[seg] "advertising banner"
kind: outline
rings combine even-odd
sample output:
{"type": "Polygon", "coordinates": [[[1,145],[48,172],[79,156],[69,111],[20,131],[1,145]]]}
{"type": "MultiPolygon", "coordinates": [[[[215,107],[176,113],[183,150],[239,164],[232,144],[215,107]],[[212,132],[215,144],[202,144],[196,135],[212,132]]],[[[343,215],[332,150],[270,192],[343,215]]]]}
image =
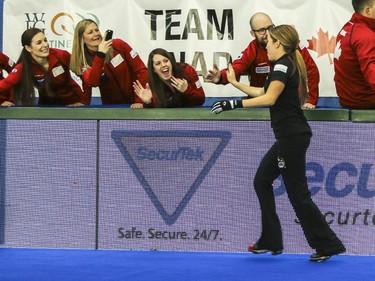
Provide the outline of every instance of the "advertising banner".
{"type": "MultiPolygon", "coordinates": [[[[225,122],[219,121],[201,122],[103,121],[101,127],[99,229],[99,249],[145,249],[212,251],[245,251],[248,244],[257,240],[260,234],[260,209],[253,186],[253,179],[260,160],[275,140],[267,122],[225,122]]],[[[373,136],[368,135],[370,124],[311,122],[314,134],[307,156],[307,175],[309,187],[315,201],[331,226],[346,245],[349,253],[374,253],[375,249],[365,241],[373,240],[373,230],[375,223],[374,203],[375,189],[375,177],[372,161],[374,157],[373,136]]],[[[274,184],[278,212],[282,223],[285,252],[306,253],[311,252],[287,196],[282,180],[278,179],[274,184]]]]}
{"type": "MultiPolygon", "coordinates": [[[[248,244],[257,240],[260,234],[260,209],[253,185],[253,179],[260,161],[275,140],[268,121],[166,121],[116,120],[100,121],[100,127],[95,120],[56,121],[50,120],[8,120],[1,142],[5,148],[0,166],[1,223],[0,234],[2,247],[111,249],[208,251],[245,252],[248,244]]],[[[328,222],[347,247],[349,254],[375,254],[374,238],[375,216],[375,182],[373,141],[375,137],[373,124],[341,122],[310,122],[314,133],[307,155],[307,181],[313,197],[328,222]]],[[[288,199],[282,180],[278,179],[273,183],[278,213],[282,224],[285,253],[311,253],[298,221],[288,199]]]]}

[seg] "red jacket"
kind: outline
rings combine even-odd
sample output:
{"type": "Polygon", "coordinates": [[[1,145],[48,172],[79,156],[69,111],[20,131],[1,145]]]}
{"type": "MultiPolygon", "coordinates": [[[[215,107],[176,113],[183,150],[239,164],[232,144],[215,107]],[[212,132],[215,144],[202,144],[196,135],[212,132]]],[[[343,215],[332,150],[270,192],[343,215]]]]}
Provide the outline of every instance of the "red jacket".
{"type": "MultiPolygon", "coordinates": [[[[2,80],[4,79],[2,70],[3,71],[4,69],[8,74],[11,72],[15,65],[15,62],[11,60],[8,56],[1,52],[0,53],[0,80],[2,80]]],[[[12,90],[9,90],[8,93],[1,94],[0,97],[0,104],[4,102],[4,101],[8,101],[8,97],[12,95],[12,90]]]]}
{"type": "Polygon", "coordinates": [[[337,36],[334,63],[335,74],[334,78],[337,94],[339,97],[340,104],[344,107],[363,109],[368,108],[375,108],[375,19],[365,17],[358,13],[354,13],[350,21],[345,24],[337,36]]]}
{"type": "Polygon", "coordinates": [[[144,87],[148,81],[147,68],[137,53],[125,42],[120,39],[114,39],[112,45],[114,52],[113,58],[110,63],[106,64],[104,62],[105,58],[98,53],[92,53],[93,59],[93,64],[91,68],[84,71],[82,75],[83,89],[89,98],[88,102],[90,102],[92,91],[92,87],[99,87],[101,96],[102,104],[131,104],[137,102],[142,104],[142,100],[135,94],[133,87],[133,82],[139,80],[144,87]]]}
{"type": "Polygon", "coordinates": [[[186,91],[182,93],[181,106],[200,106],[204,104],[205,100],[205,94],[202,86],[198,76],[194,68],[188,64],[179,64],[182,66],[183,70],[183,75],[184,79],[186,79],[188,83],[188,87],[186,91]]]}
{"type": "MultiPolygon", "coordinates": [[[[81,87],[75,82],[71,76],[69,67],[70,55],[67,51],[58,49],[50,48],[48,57],[49,65],[48,74],[50,78],[51,90],[55,95],[55,97],[48,97],[48,102],[45,96],[39,95],[39,104],[43,104],[66,105],[80,102],[84,99],[81,87]]],[[[7,96],[7,91],[11,89],[16,85],[21,82],[23,64],[19,63],[5,79],[0,81],[0,92],[1,98],[10,101],[14,100],[11,96],[7,96]]],[[[32,67],[32,72],[34,76],[34,81],[37,86],[39,83],[43,83],[45,78],[45,72],[39,64],[34,61],[32,67]]]]}
{"type": "MultiPolygon", "coordinates": [[[[253,40],[237,59],[234,60],[232,64],[238,80],[241,75],[246,74],[250,76],[250,85],[256,87],[263,87],[266,79],[270,72],[271,68],[271,64],[268,58],[266,48],[264,47],[255,40],[253,40]]],[[[316,105],[318,101],[319,91],[319,84],[320,78],[319,71],[307,48],[300,48],[299,50],[305,62],[308,79],[308,88],[309,94],[306,102],[316,105]]],[[[226,69],[221,70],[222,80],[221,84],[227,84],[228,82],[226,73],[226,69]]]]}

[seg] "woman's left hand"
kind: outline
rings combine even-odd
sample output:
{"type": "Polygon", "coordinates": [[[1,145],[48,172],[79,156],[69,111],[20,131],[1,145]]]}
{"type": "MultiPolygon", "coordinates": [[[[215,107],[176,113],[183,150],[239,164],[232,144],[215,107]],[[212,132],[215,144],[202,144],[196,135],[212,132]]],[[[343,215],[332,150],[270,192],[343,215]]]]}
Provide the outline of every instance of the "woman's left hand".
{"type": "Polygon", "coordinates": [[[145,104],[148,104],[152,103],[152,93],[148,83],[146,83],[146,88],[144,88],[142,84],[138,81],[140,80],[135,80],[137,81],[133,83],[133,87],[136,94],[145,104]]]}
{"type": "Polygon", "coordinates": [[[101,42],[98,47],[98,52],[101,52],[105,54],[108,52],[111,47],[113,43],[113,39],[111,39],[107,41],[105,41],[105,37],[107,33],[105,33],[104,37],[103,37],[101,42]]]}
{"type": "Polygon", "coordinates": [[[302,108],[307,109],[312,109],[316,107],[316,106],[310,103],[304,103],[302,107],[302,108]]]}
{"type": "Polygon", "coordinates": [[[80,102],[76,102],[76,103],[66,105],[70,107],[76,107],[83,106],[85,105],[80,102]]]}
{"type": "Polygon", "coordinates": [[[2,102],[0,106],[5,107],[15,106],[13,105],[15,104],[9,101],[4,101],[3,104],[2,102]]]}
{"type": "Polygon", "coordinates": [[[144,108],[143,104],[141,103],[135,103],[131,104],[130,108],[144,108]]]}
{"type": "Polygon", "coordinates": [[[179,92],[184,93],[186,91],[188,87],[188,83],[186,79],[175,78],[173,75],[171,78],[171,82],[172,86],[178,90],[179,92]]]}

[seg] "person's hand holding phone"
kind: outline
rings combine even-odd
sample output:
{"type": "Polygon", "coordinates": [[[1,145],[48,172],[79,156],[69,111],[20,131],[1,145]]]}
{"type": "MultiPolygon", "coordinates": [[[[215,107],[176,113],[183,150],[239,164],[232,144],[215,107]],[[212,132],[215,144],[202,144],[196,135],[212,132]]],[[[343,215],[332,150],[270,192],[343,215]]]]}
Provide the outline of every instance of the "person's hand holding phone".
{"type": "Polygon", "coordinates": [[[113,38],[112,40],[113,35],[113,31],[111,30],[107,30],[104,35],[104,39],[102,41],[99,45],[98,48],[98,52],[102,52],[102,53],[106,54],[111,47],[112,46],[113,38]]]}
{"type": "Polygon", "coordinates": [[[112,39],[113,35],[113,30],[107,30],[105,34],[105,41],[108,41],[112,39]]]}

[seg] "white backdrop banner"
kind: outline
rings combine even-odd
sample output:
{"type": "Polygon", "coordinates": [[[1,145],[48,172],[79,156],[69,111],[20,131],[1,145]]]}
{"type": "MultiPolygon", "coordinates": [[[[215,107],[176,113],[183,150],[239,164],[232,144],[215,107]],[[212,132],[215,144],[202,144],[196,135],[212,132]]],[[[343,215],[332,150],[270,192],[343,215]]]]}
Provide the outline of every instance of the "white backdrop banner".
{"type": "MultiPolygon", "coordinates": [[[[336,93],[333,81],[333,56],[337,33],[341,27],[350,17],[353,12],[351,1],[333,0],[285,0],[281,2],[276,0],[263,1],[259,0],[248,1],[234,0],[230,1],[218,0],[199,1],[195,0],[158,1],[140,0],[110,0],[106,1],[92,0],[75,1],[71,0],[4,0],[4,11],[3,51],[16,61],[21,51],[20,37],[24,30],[31,27],[44,29],[51,46],[71,51],[75,24],[84,18],[90,18],[97,21],[102,32],[108,29],[114,29],[114,38],[120,38],[127,42],[138,52],[146,64],[149,52],[156,47],[162,47],[175,54],[177,61],[184,61],[194,66],[203,81],[203,77],[215,62],[223,69],[231,59],[235,59],[247,46],[251,39],[249,21],[252,14],[262,11],[268,13],[276,24],[293,24],[300,34],[302,44],[306,44],[320,71],[320,97],[335,97],[336,93]]],[[[243,96],[240,92],[231,86],[222,87],[203,82],[207,97],[228,96],[243,96]]],[[[242,77],[244,83],[248,78],[242,77]]]]}

